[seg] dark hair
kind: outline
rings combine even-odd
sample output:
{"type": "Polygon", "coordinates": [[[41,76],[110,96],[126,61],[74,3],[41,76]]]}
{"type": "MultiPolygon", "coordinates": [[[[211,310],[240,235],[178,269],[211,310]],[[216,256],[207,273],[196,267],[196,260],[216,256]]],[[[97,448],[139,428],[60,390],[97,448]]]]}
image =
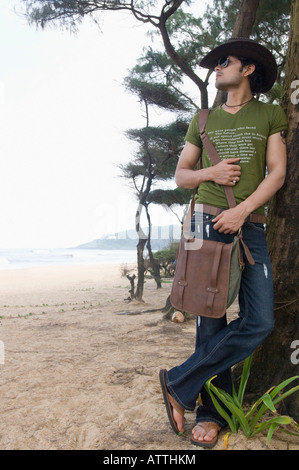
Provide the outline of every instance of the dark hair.
{"type": "Polygon", "coordinates": [[[252,93],[255,94],[259,93],[260,91],[263,87],[263,74],[264,70],[262,65],[255,60],[249,58],[239,57],[238,58],[242,64],[242,68],[247,65],[251,64],[255,64],[255,69],[253,73],[249,76],[250,85],[252,93]]]}

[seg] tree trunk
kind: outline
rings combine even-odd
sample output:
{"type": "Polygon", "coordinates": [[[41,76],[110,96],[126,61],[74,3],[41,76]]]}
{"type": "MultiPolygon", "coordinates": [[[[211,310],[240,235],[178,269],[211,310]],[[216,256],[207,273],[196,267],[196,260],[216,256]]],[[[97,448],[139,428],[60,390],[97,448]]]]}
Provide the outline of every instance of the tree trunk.
{"type": "MultiPolygon", "coordinates": [[[[292,0],[291,17],[291,23],[285,80],[282,104],[286,111],[288,117],[289,125],[287,140],[288,160],[286,182],[284,186],[276,195],[270,203],[267,238],[274,276],[275,306],[275,329],[262,345],[254,353],[249,385],[250,392],[264,392],[269,388],[292,376],[298,375],[298,354],[294,349],[299,347],[299,278],[298,274],[299,264],[298,216],[299,210],[299,173],[298,168],[299,146],[299,105],[292,88],[293,81],[299,78],[299,0],[292,0]]],[[[283,412],[288,414],[296,420],[299,420],[299,393],[297,392],[283,402],[283,412]]]]}
{"type": "Polygon", "coordinates": [[[137,277],[138,277],[136,290],[135,297],[137,300],[142,301],[144,284],[144,279],[145,267],[143,253],[144,249],[147,239],[141,238],[140,237],[137,246],[137,277]]]}
{"type": "Polygon", "coordinates": [[[147,235],[143,231],[141,225],[141,213],[144,206],[144,201],[146,197],[144,193],[141,193],[140,198],[140,202],[136,212],[135,221],[135,225],[136,231],[138,235],[137,254],[137,277],[138,275],[135,297],[137,300],[142,301],[144,282],[145,266],[143,253],[147,240],[147,235]]]}
{"type": "Polygon", "coordinates": [[[232,37],[244,37],[249,38],[255,21],[256,16],[256,12],[259,6],[260,0],[242,0],[240,6],[240,7],[233,30],[232,37]]]}
{"type": "Polygon", "coordinates": [[[134,273],[131,277],[128,273],[126,276],[129,281],[130,281],[131,289],[129,290],[129,294],[130,294],[128,299],[126,300],[133,300],[135,297],[135,282],[136,276],[134,273]]]}
{"type": "Polygon", "coordinates": [[[162,285],[160,272],[160,268],[159,265],[154,258],[152,251],[151,244],[151,222],[150,215],[148,209],[148,205],[145,205],[146,214],[148,223],[148,237],[146,246],[148,251],[150,266],[152,270],[152,273],[156,283],[158,289],[162,287],[162,285]]]}
{"type": "MultiPolygon", "coordinates": [[[[256,15],[260,0],[252,0],[250,1],[246,0],[242,0],[240,6],[232,34],[232,37],[244,37],[249,38],[255,21],[256,15]]],[[[223,91],[219,90],[216,95],[213,105],[214,108],[222,104],[226,101],[227,93],[223,91]]]]}
{"type": "MultiPolygon", "coordinates": [[[[141,215],[143,207],[147,209],[146,201],[150,191],[153,179],[152,168],[152,162],[151,153],[148,146],[148,142],[146,138],[145,138],[143,143],[143,147],[148,158],[147,169],[147,176],[144,175],[143,181],[139,195],[139,205],[137,211],[136,210],[135,223],[136,231],[138,235],[139,239],[137,246],[137,264],[138,278],[136,291],[135,298],[140,301],[142,301],[143,291],[144,287],[145,267],[143,252],[146,244],[150,235],[147,236],[143,231],[141,225],[141,215]]],[[[144,100],[145,107],[146,113],[146,127],[149,127],[149,115],[148,104],[145,98],[144,100]]],[[[149,235],[150,233],[150,226],[149,228],[149,235]]],[[[147,215],[149,216],[147,210],[147,215]]]]}

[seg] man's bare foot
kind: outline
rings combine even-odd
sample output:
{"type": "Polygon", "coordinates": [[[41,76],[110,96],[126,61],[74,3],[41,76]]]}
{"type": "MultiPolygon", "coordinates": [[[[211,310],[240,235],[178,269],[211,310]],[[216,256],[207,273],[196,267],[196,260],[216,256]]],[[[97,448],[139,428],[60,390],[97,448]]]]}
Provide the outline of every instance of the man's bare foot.
{"type": "Polygon", "coordinates": [[[184,426],[185,420],[184,416],[182,416],[174,407],[173,409],[173,418],[176,423],[177,429],[178,427],[179,432],[184,432],[184,426]]]}
{"type": "Polygon", "coordinates": [[[217,442],[219,432],[221,428],[215,422],[200,422],[196,424],[192,431],[192,437],[191,442],[196,445],[210,448],[214,446],[217,442]]]}
{"type": "Polygon", "coordinates": [[[169,421],[172,428],[175,433],[179,435],[183,433],[184,429],[184,411],[185,411],[182,407],[174,398],[169,392],[166,384],[165,377],[166,370],[162,369],[159,374],[160,382],[164,400],[165,405],[169,421]]]}

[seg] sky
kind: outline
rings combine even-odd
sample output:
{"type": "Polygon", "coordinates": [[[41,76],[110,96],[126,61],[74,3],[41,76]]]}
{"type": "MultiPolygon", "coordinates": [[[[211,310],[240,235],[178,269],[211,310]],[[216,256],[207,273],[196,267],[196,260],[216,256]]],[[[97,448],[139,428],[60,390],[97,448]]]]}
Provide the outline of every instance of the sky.
{"type": "MultiPolygon", "coordinates": [[[[133,190],[120,175],[119,164],[128,162],[133,154],[133,147],[124,134],[127,129],[143,127],[144,121],[142,109],[136,97],[126,92],[123,85],[123,80],[142,53],[143,47],[150,43],[145,26],[132,19],[129,14],[105,13],[101,32],[90,20],[83,23],[77,35],[54,28],[39,30],[15,11],[20,10],[20,0],[1,0],[0,7],[0,236],[0,249],[13,248],[60,248],[73,247],[121,230],[134,228],[135,212],[138,205],[133,190]]],[[[162,208],[152,206],[151,212],[153,225],[166,225],[177,222],[176,218],[162,208]]],[[[166,117],[164,112],[156,110],[152,114],[152,124],[162,122],[166,117]]]]}

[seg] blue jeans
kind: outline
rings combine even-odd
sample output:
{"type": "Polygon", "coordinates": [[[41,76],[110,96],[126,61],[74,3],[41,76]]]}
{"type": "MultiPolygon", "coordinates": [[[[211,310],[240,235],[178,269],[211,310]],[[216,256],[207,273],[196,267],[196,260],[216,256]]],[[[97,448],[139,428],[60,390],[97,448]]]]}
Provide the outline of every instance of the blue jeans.
{"type": "MultiPolygon", "coordinates": [[[[232,388],[230,368],[250,355],[272,330],[274,325],[273,306],[273,283],[272,272],[263,225],[245,222],[242,228],[244,241],[248,247],[255,261],[255,265],[249,265],[244,253],[245,267],[242,276],[239,294],[239,317],[227,324],[226,316],[219,319],[215,319],[204,317],[197,317],[196,345],[194,353],[183,363],[166,372],[166,381],[169,391],[183,408],[190,411],[194,410],[197,399],[200,393],[203,405],[198,407],[196,421],[214,421],[221,427],[225,427],[227,423],[217,412],[203,386],[205,382],[217,374],[214,384],[230,393],[232,388]]],[[[211,220],[214,216],[203,214],[203,237],[207,239],[221,241],[229,243],[233,240],[235,234],[223,234],[213,229],[213,224],[211,220]]]]}

